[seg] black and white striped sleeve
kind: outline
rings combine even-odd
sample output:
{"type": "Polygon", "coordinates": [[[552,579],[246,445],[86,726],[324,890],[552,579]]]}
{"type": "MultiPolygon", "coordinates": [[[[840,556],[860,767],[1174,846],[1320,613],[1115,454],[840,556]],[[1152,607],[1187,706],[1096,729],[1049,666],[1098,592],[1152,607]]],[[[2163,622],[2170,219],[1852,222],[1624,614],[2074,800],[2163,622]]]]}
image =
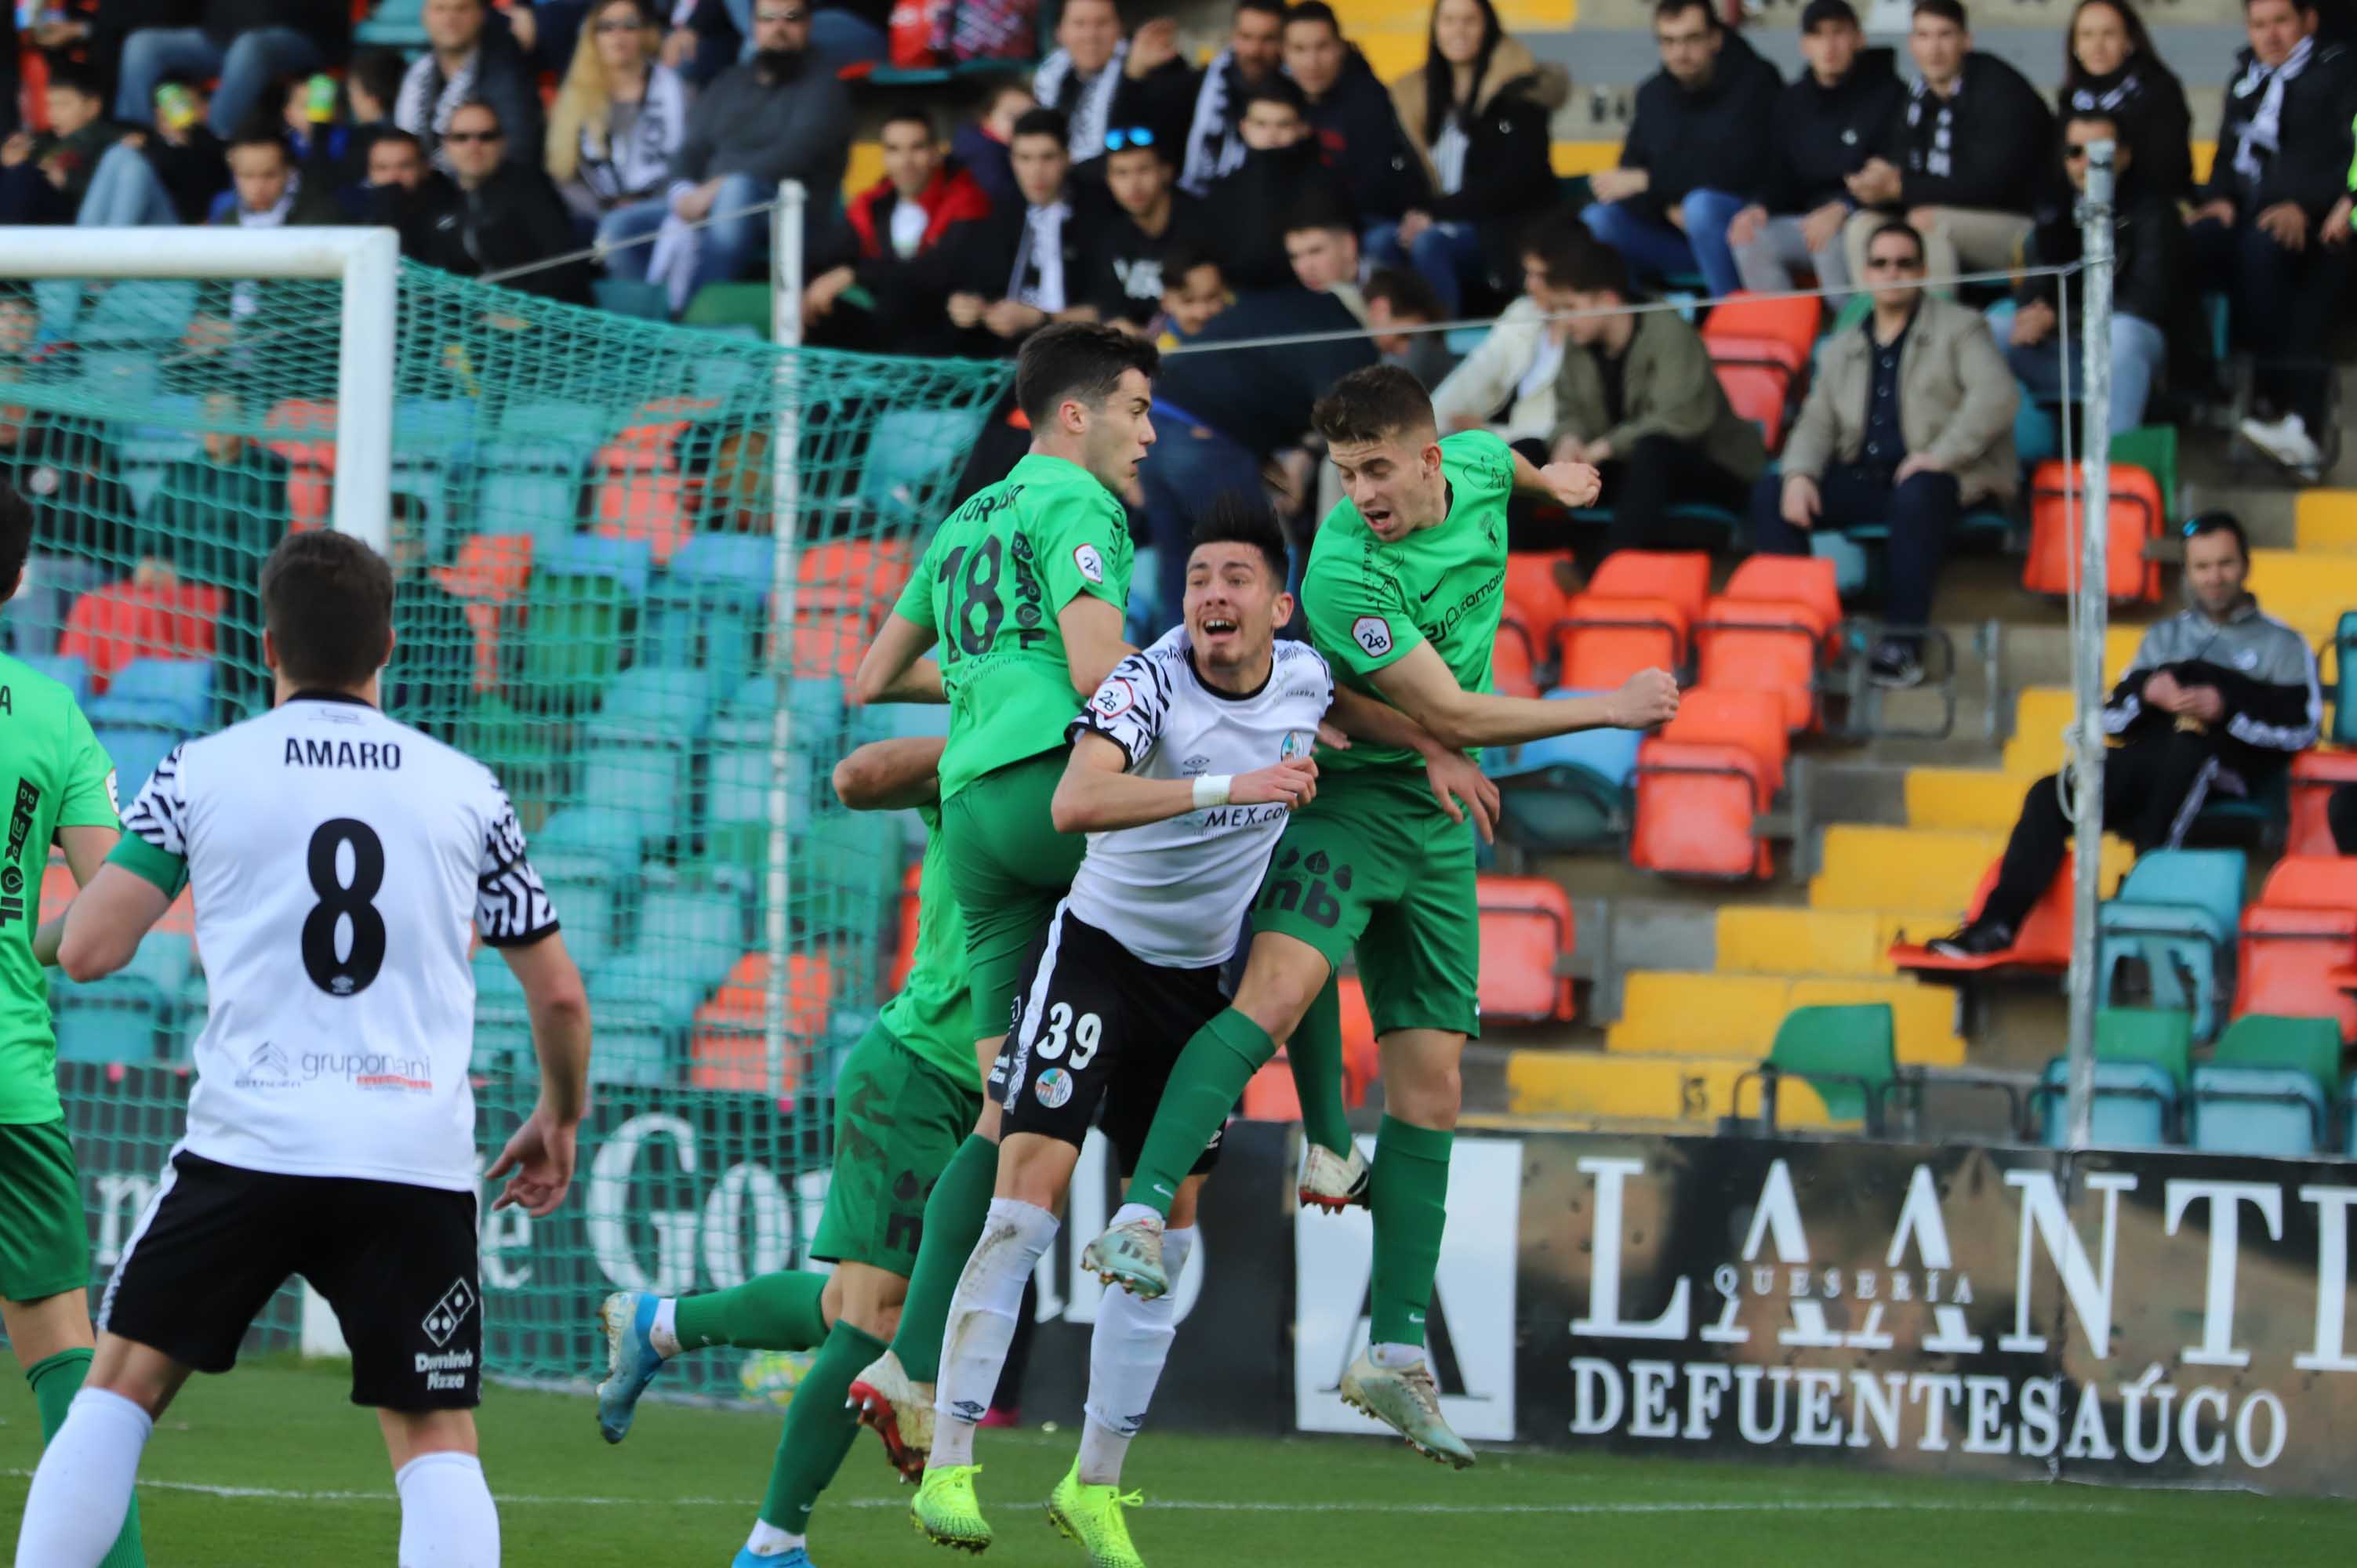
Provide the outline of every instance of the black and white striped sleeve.
{"type": "Polygon", "coordinates": [[[555,912],[538,875],[527,858],[525,839],[507,795],[495,787],[479,867],[476,925],[484,944],[494,947],[522,946],[541,940],[559,929],[555,912]]]}
{"type": "Polygon", "coordinates": [[[1099,734],[1121,746],[1132,769],[1142,764],[1158,740],[1172,698],[1170,676],[1149,650],[1130,655],[1117,664],[1069,727],[1068,737],[1076,740],[1083,732],[1099,734]]]}
{"type": "Polygon", "coordinates": [[[122,818],[124,831],[166,854],[185,859],[188,852],[185,828],[186,802],[182,790],[183,745],[175,746],[155,769],[122,818]]]}

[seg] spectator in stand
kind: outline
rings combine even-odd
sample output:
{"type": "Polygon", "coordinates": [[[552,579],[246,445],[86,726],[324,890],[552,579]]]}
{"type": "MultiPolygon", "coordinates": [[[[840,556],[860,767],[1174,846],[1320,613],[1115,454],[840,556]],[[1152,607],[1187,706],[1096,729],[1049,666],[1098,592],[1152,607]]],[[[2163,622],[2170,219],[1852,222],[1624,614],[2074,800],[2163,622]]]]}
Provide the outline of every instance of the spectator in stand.
{"type": "Polygon", "coordinates": [[[953,158],[944,159],[931,116],[911,104],[888,113],[879,131],[886,177],[847,202],[844,220],[814,252],[815,276],[805,289],[802,308],[806,329],[828,346],[883,350],[893,347],[895,328],[919,308],[909,300],[909,265],[939,244],[954,224],[988,215],[993,205],[974,177],[953,158]]]}
{"type": "Polygon", "coordinates": [[[258,586],[261,564],[289,528],[288,463],[242,433],[245,422],[235,396],[217,392],[203,399],[200,453],[168,464],[136,528],[135,583],[145,587],[198,586],[212,588],[222,596],[215,634],[215,691],[221,723],[231,723],[268,706],[269,679],[261,656],[262,615],[258,586]]]}
{"type": "Polygon", "coordinates": [[[1628,264],[1608,246],[1594,243],[1575,253],[1563,295],[1572,313],[1555,382],[1552,461],[1586,463],[1602,471],[1612,518],[1606,549],[1692,547],[1669,509],[1687,502],[1738,512],[1768,459],[1759,429],[1730,407],[1696,329],[1673,310],[1629,311],[1628,264]]]}
{"type": "MultiPolygon", "coordinates": [[[[2233,514],[2215,511],[2199,515],[2186,525],[2185,609],[2150,627],[2103,712],[2104,733],[2119,743],[2106,751],[2103,782],[2103,825],[2131,839],[2138,854],[2179,844],[2212,792],[2244,796],[2282,775],[2295,756],[2318,740],[2322,707],[2316,659],[2298,631],[2264,613],[2244,585],[2249,564],[2247,540],[2233,514]]],[[[2030,786],[1992,886],[1977,918],[1930,947],[1950,957],[1980,957],[2005,950],[2064,864],[2072,832],[2054,775],[2030,786]]]]}
{"type": "Polygon", "coordinates": [[[1905,96],[1889,48],[1867,48],[1856,12],[1847,0],[1810,0],[1801,17],[1802,73],[1781,90],[1772,108],[1765,185],[1760,199],[1740,209],[1727,227],[1727,238],[1743,288],[1760,293],[1796,289],[1802,270],[1813,270],[1817,286],[1840,294],[1852,285],[1842,244],[1843,227],[1856,208],[1846,183],[1882,141],[1905,96]]]}
{"type": "Polygon", "coordinates": [[[1021,199],[1012,173],[1010,145],[1015,123],[1039,105],[1027,86],[1018,81],[1005,81],[991,89],[977,120],[960,125],[952,135],[951,156],[971,172],[993,205],[1009,204],[1021,199]]]}
{"type": "Polygon", "coordinates": [[[677,220],[672,233],[693,242],[681,245],[673,297],[682,302],[707,283],[730,281],[767,251],[770,205],[781,180],[799,178],[821,203],[841,186],[850,142],[852,106],[845,85],[809,53],[810,14],[803,0],[760,0],[754,13],[754,56],[721,74],[700,94],[689,114],[686,136],[671,161],[667,197],[619,208],[603,220],[597,238],[614,276],[642,279],[663,273],[640,240],[677,220]]]}
{"type": "Polygon", "coordinates": [[[1142,63],[1136,76],[1141,82],[1167,77],[1173,87],[1186,78],[1187,67],[1178,57],[1175,25],[1166,18],[1148,23],[1135,44],[1122,38],[1120,16],[1113,0],[1066,0],[1054,34],[1058,47],[1042,61],[1030,88],[1039,105],[1058,111],[1065,117],[1072,161],[1077,165],[1092,162],[1106,151],[1106,134],[1116,126],[1113,115],[1114,100],[1130,79],[1129,64],[1135,48],[1142,63]]]}
{"type": "MultiPolygon", "coordinates": [[[[289,225],[329,225],[350,221],[333,193],[302,190],[288,146],[273,124],[264,120],[231,140],[226,156],[231,177],[231,188],[216,202],[210,220],[213,224],[246,228],[270,228],[289,225]]],[[[252,297],[245,293],[252,285],[240,284],[241,298],[252,297]]]]}
{"type": "Polygon", "coordinates": [[[1160,268],[1165,287],[1162,316],[1158,323],[1157,346],[1166,352],[1200,338],[1211,319],[1232,304],[1232,296],[1222,276],[1215,252],[1200,242],[1181,240],[1166,248],[1160,268]]]}
{"type": "Polygon", "coordinates": [[[1383,362],[1406,368],[1428,392],[1442,383],[1455,363],[1440,331],[1425,330],[1452,318],[1430,283],[1415,271],[1395,267],[1378,267],[1370,274],[1361,292],[1366,309],[1366,324],[1383,362]]]}
{"type": "Polygon", "coordinates": [[[1167,145],[1149,126],[1117,127],[1108,132],[1103,166],[1106,198],[1087,204],[1081,219],[1090,276],[1087,297],[1101,318],[1144,335],[1160,314],[1163,294],[1162,256],[1168,244],[1209,232],[1203,204],[1173,189],[1175,174],[1167,145]]]}
{"type": "MultiPolygon", "coordinates": [[[[2142,181],[2142,160],[2126,129],[2103,111],[2073,111],[2063,124],[2064,198],[2042,205],[2024,259],[2036,266],[2071,266],[2081,261],[2083,231],[2074,208],[2085,187],[2090,145],[2113,140],[2117,181],[2114,201],[2114,309],[2109,338],[2112,378],[2106,428],[2115,435],[2141,425],[2150,390],[2168,360],[2172,326],[2183,316],[2184,231],[2175,199],[2142,181]]],[[[2066,284],[2071,317],[2081,321],[2083,274],[2075,270],[2066,278],[2029,276],[2018,287],[2007,355],[2014,372],[2037,403],[2058,406],[2063,402],[2065,356],[2074,385],[2080,373],[2079,341],[2061,336],[2057,296],[2066,284]]]]}
{"type": "MultiPolygon", "coordinates": [[[[1227,46],[1200,72],[1180,60],[1178,72],[1156,69],[1155,54],[1166,44],[1160,22],[1146,24],[1135,38],[1111,112],[1114,124],[1150,126],[1178,163],[1178,189],[1189,196],[1206,196],[1213,182],[1241,165],[1247,148],[1241,130],[1246,91],[1281,73],[1284,0],[1238,0],[1227,46]]],[[[1175,52],[1176,36],[1167,36],[1167,44],[1175,52]]]]}
{"type": "Polygon", "coordinates": [[[1433,195],[1394,224],[1376,224],[1366,245],[1377,264],[1411,264],[1430,283],[1445,320],[1464,317],[1469,290],[1484,305],[1511,294],[1520,231],[1534,214],[1557,199],[1548,143],[1551,113],[1568,97],[1568,78],[1559,66],[1540,66],[1525,46],[1504,33],[1491,0],[1438,0],[1433,10],[1425,66],[1403,78],[1390,89],[1396,117],[1422,159],[1433,195]]]}
{"type": "Polygon", "coordinates": [[[1442,434],[1490,427],[1539,466],[1548,461],[1547,444],[1555,428],[1555,385],[1569,331],[1570,290],[1578,273],[1580,256],[1596,243],[1576,216],[1558,210],[1543,213],[1529,227],[1522,246],[1523,288],[1474,349],[1433,392],[1436,422],[1442,434]]]}
{"type": "Polygon", "coordinates": [[[355,198],[349,188],[365,180],[366,147],[376,133],[374,127],[364,132],[339,120],[339,87],[332,77],[320,74],[280,79],[272,85],[273,100],[281,105],[281,129],[295,160],[298,177],[314,189],[333,192],[349,206],[355,198]]]}
{"type": "MultiPolygon", "coordinates": [[[[20,405],[0,405],[0,478],[26,499],[34,512],[33,542],[23,586],[0,620],[0,636],[18,656],[53,653],[75,600],[117,577],[128,557],[126,530],[135,514],[119,474],[114,449],[91,421],[59,423],[20,405]]],[[[0,380],[16,380],[23,371],[12,365],[0,373],[0,380]]]]}
{"type": "Polygon", "coordinates": [[[2198,285],[2227,294],[2233,342],[2255,359],[2256,405],[2241,425],[2242,436],[2287,467],[2312,475],[2322,456],[2316,439],[2330,405],[2326,347],[2349,279],[2351,250],[2346,175],[2352,164],[2351,104],[2353,60],[2343,45],[2317,38],[2317,15],[2304,0],[2244,0],[2248,46],[2237,56],[2209,182],[2198,194],[2187,237],[2198,285]]]}
{"type": "MultiPolygon", "coordinates": [[[[1063,118],[1053,109],[1035,108],[1016,122],[1010,152],[1020,199],[952,226],[936,249],[911,263],[912,295],[932,302],[932,321],[946,320],[951,349],[978,357],[1011,356],[1028,335],[1051,320],[1092,320],[1085,258],[1076,220],[1063,118]]],[[[912,317],[911,340],[936,344],[942,328],[918,328],[912,317]]]]}
{"type": "Polygon", "coordinates": [[[1845,227],[1846,257],[1853,279],[1861,276],[1867,242],[1898,213],[1924,239],[1929,277],[1950,280],[1964,272],[2001,272],[2011,268],[2030,227],[2030,208],[2045,186],[2054,122],[2038,93],[2014,68],[1994,55],[1975,52],[1962,0],[1915,0],[1909,45],[1919,76],[1878,154],[1846,182],[1860,209],[1845,227]]]}
{"type": "Polygon", "coordinates": [[[136,123],[147,118],[158,83],[171,74],[220,79],[210,106],[213,134],[225,139],[243,129],[258,112],[275,108],[266,100],[272,83],[282,77],[326,70],[342,64],[350,46],[351,10],[336,0],[205,0],[194,8],[200,21],[194,27],[143,27],[130,32],[124,47],[115,108],[117,119],[136,123]]]}
{"type": "Polygon", "coordinates": [[[53,64],[44,99],[50,127],[42,133],[17,132],[0,145],[0,220],[19,224],[70,221],[87,195],[98,165],[109,150],[137,132],[137,127],[106,119],[94,71],[70,62],[53,64]]]}
{"type": "Polygon", "coordinates": [[[2190,111],[2182,84],[2158,56],[2144,24],[2127,0],[2078,0],[2066,38],[2065,74],[2057,104],[2061,115],[2103,112],[2136,148],[2145,187],[2173,201],[2189,199],[2193,192],[2190,111]]]}
{"type": "Polygon", "coordinates": [[[157,88],[152,132],[127,136],[102,155],[76,217],[78,225],[105,227],[154,226],[202,223],[229,179],[223,145],[203,123],[203,94],[198,83],[169,79],[157,88]]]}
{"type": "Polygon", "coordinates": [[[1638,90],[1634,116],[1617,166],[1590,177],[1594,202],[1581,214],[1590,231],[1618,252],[1634,269],[1633,280],[1698,270],[1714,297],[1733,291],[1741,284],[1727,235],[1730,220],[1764,190],[1771,140],[1765,134],[1781,85],[1776,72],[1740,36],[1725,27],[1707,0],[1657,0],[1653,28],[1663,67],[1638,90]]]}
{"type": "Polygon", "coordinates": [[[365,222],[393,228],[400,233],[403,255],[424,261],[432,237],[427,224],[419,221],[424,212],[447,210],[456,200],[456,188],[446,174],[426,165],[420,141],[409,133],[393,129],[377,138],[370,147],[366,183],[361,193],[365,222]]]}
{"type": "Polygon", "coordinates": [[[1808,393],[1781,455],[1781,476],[1764,476],[1752,491],[1751,523],[1755,549],[1769,553],[1808,555],[1813,529],[1888,524],[1888,621],[1898,632],[1883,637],[1870,657],[1870,676],[1878,686],[1908,687],[1923,679],[1919,629],[1928,626],[1940,566],[1964,508],[1989,498],[2009,499],[2019,479],[2012,435],[2018,391],[1984,317],[1964,306],[1924,291],[1926,245],[1909,225],[1892,219],[1869,239],[1862,282],[1873,306],[1867,318],[1822,342],[1808,393]]]}
{"type": "Polygon", "coordinates": [[[571,260],[554,267],[538,264],[576,249],[572,217],[551,178],[538,168],[507,160],[504,135],[495,110],[486,102],[469,102],[453,111],[443,140],[455,173],[444,200],[425,204],[417,211],[418,259],[460,276],[491,275],[511,288],[566,303],[586,306],[593,302],[587,262],[571,260]]]}
{"type": "Polygon", "coordinates": [[[356,147],[362,149],[377,134],[395,129],[393,114],[408,66],[398,50],[372,47],[355,51],[345,79],[344,87],[356,147]]]}
{"type": "Polygon", "coordinates": [[[1360,49],[1343,39],[1336,15],[1325,0],[1300,0],[1287,10],[1283,37],[1286,70],[1305,96],[1308,122],[1327,166],[1340,178],[1361,226],[1398,221],[1411,209],[1429,201],[1431,193],[1423,161],[1402,127],[1389,98],[1360,49]]]}
{"type": "Polygon", "coordinates": [[[397,94],[393,121],[421,139],[430,161],[446,172],[455,172],[441,140],[458,104],[472,100],[490,103],[502,126],[512,128],[507,156],[537,166],[543,148],[540,98],[531,66],[507,27],[490,26],[486,0],[425,0],[423,22],[431,48],[408,67],[397,94]]]}
{"type": "Polygon", "coordinates": [[[1240,292],[1286,287],[1295,280],[1284,248],[1284,232],[1293,212],[1305,199],[1330,204],[1344,199],[1334,178],[1323,168],[1316,143],[1310,139],[1306,100],[1291,80],[1275,76],[1247,90],[1240,125],[1247,151],[1242,164],[1215,181],[1204,202],[1206,211],[1218,215],[1212,242],[1227,283],[1240,292]]]}
{"type": "Polygon", "coordinates": [[[685,135],[691,93],[684,78],[658,59],[661,34],[651,0],[606,0],[595,7],[579,32],[575,51],[550,115],[544,165],[568,206],[590,230],[617,208],[657,198],[667,184],[670,162],[685,135]]]}

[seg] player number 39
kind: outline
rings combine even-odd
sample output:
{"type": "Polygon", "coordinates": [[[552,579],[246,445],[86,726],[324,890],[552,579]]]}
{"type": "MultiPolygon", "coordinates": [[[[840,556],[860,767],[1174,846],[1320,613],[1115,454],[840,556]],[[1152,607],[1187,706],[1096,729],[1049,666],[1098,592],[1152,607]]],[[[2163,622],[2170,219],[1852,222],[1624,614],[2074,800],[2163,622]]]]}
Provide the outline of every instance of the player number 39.
{"type": "Polygon", "coordinates": [[[1100,1015],[1093,1013],[1082,1014],[1075,1022],[1072,1008],[1068,1003],[1057,1002],[1047,1011],[1048,1034],[1036,1048],[1042,1059],[1054,1060],[1064,1056],[1068,1036],[1073,1047],[1070,1066],[1075,1072],[1085,1068],[1094,1056],[1100,1040],[1102,1028],[1100,1015]]]}

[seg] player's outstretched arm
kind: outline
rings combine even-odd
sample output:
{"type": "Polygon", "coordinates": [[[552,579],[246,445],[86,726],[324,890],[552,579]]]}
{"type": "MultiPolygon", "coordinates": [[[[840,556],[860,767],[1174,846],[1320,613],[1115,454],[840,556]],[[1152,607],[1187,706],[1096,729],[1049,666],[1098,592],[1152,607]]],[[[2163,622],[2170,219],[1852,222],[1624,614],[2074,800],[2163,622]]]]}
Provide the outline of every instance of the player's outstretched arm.
{"type": "Polygon", "coordinates": [[[147,878],[117,864],[103,865],[69,907],[57,950],[57,961],[72,981],[90,982],[114,972],[129,962],[145,935],[167,910],[171,896],[147,878]]]}
{"type": "Polygon", "coordinates": [[[1411,717],[1390,704],[1338,684],[1328,717],[1348,736],[1379,746],[1411,749],[1422,757],[1438,805],[1452,821],[1461,822],[1469,809],[1484,842],[1492,842],[1501,802],[1498,789],[1463,752],[1448,747],[1411,717]]]}
{"type": "Polygon", "coordinates": [[[858,747],[836,765],[831,779],[841,804],[854,811],[885,811],[909,809],[933,803],[939,797],[939,765],[946,742],[938,737],[901,737],[871,742],[858,747]]]}
{"type": "Polygon", "coordinates": [[[1076,740],[1067,768],[1051,800],[1051,819],[1060,832],[1107,832],[1157,822],[1198,810],[1229,804],[1248,805],[1280,803],[1291,808],[1305,804],[1315,796],[1316,765],[1308,757],[1297,757],[1245,774],[1172,780],[1143,779],[1127,774],[1128,757],[1120,744],[1100,734],[1082,733],[1076,740]]]}
{"type": "MultiPolygon", "coordinates": [[[[60,827],[55,836],[78,888],[89,886],[121,836],[115,828],[87,824],[60,827]]],[[[32,943],[36,962],[45,967],[57,964],[65,919],[63,913],[37,928],[32,943]]]]}
{"type": "Polygon", "coordinates": [[[1085,700],[1094,694],[1120,661],[1137,650],[1125,639],[1123,611],[1106,600],[1084,593],[1074,596],[1058,612],[1059,628],[1065,650],[1069,675],[1076,693],[1085,700]]]}
{"type": "Polygon", "coordinates": [[[538,940],[499,950],[524,990],[541,1074],[541,1094],[533,1112],[488,1170],[489,1178],[509,1177],[494,1208],[521,1207],[534,1218],[545,1216],[562,1203],[574,1172],[577,1127],[586,1112],[591,1036],[591,1013],[581,977],[557,930],[538,940]]]}
{"type": "Polygon", "coordinates": [[[1677,712],[1678,695],[1674,677],[1660,669],[1639,671],[1615,692],[1598,696],[1538,699],[1466,692],[1430,644],[1421,642],[1370,677],[1382,695],[1451,748],[1522,743],[1598,727],[1646,729],[1668,721],[1677,712]]]}
{"type": "Polygon", "coordinates": [[[1601,496],[1601,475],[1594,466],[1577,462],[1557,462],[1540,468],[1517,451],[1513,456],[1513,488],[1518,491],[1546,496],[1567,508],[1592,507],[1601,496]]]}
{"type": "Polygon", "coordinates": [[[856,705],[884,702],[942,703],[946,700],[937,661],[924,657],[937,640],[937,632],[894,611],[884,616],[884,623],[855,672],[850,701],[856,705]]]}

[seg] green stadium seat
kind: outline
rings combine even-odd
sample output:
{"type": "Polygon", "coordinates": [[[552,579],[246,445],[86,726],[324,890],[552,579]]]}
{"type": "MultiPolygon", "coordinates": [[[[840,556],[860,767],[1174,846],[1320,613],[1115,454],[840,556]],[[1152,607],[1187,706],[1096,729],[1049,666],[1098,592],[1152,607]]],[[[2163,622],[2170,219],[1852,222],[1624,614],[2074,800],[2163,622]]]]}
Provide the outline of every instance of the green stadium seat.
{"type": "Polygon", "coordinates": [[[689,301],[680,318],[682,326],[705,328],[744,327],[757,338],[766,341],[773,327],[770,286],[766,283],[712,283],[702,286],[689,301]]]}
{"type": "Polygon", "coordinates": [[[2151,1064],[2165,1071],[2179,1094],[2190,1081],[2191,1015],[2181,1011],[2099,1007],[2095,1020],[2094,1048],[2098,1062],[2151,1064]]]}
{"type": "Polygon", "coordinates": [[[2162,499],[2164,525],[2180,516],[2178,508],[2179,463],[2179,433],[2174,425],[2147,425],[2121,433],[2112,437],[2109,453],[2112,463],[2139,467],[2154,477],[2162,499]]]}
{"type": "Polygon", "coordinates": [[[658,321],[667,321],[670,317],[668,290],[665,285],[643,281],[616,278],[600,278],[593,282],[594,297],[599,308],[618,315],[658,321]]]}
{"type": "Polygon", "coordinates": [[[2213,1047],[2211,1059],[2213,1065],[2272,1069],[2305,1072],[2328,1097],[2341,1074],[2341,1046],[2337,1026],[2332,1019],[2320,1017],[2293,1017],[2252,1014],[2233,1020],[2213,1047]]]}
{"type": "Polygon", "coordinates": [[[1893,1015],[1889,1004],[1799,1006],[1789,1012],[1776,1032],[1767,1060],[1781,1071],[1805,1079],[1824,1101],[1830,1118],[1838,1123],[1878,1121],[1881,1101],[1898,1079],[1893,1015]]]}
{"type": "Polygon", "coordinates": [[[644,542],[576,535],[546,552],[533,573],[527,597],[527,625],[514,696],[521,706],[542,712],[576,713],[596,705],[608,683],[630,662],[651,566],[651,550],[644,542]]]}
{"type": "Polygon", "coordinates": [[[904,859],[899,823],[889,812],[851,812],[834,806],[830,792],[827,809],[812,811],[808,827],[792,833],[792,873],[789,886],[789,913],[796,929],[808,936],[862,937],[881,929],[897,894],[904,859]]]}

